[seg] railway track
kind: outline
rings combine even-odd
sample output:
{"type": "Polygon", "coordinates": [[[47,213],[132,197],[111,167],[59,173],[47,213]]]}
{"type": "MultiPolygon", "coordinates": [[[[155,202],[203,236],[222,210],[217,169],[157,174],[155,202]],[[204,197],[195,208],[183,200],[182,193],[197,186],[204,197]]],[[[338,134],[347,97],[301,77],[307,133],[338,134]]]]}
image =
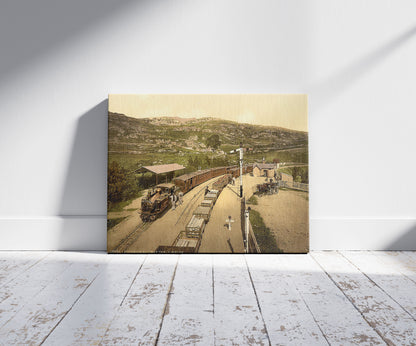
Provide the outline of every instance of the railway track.
{"type": "MultiPolygon", "coordinates": [[[[110,253],[125,253],[130,247],[139,237],[143,233],[150,227],[153,222],[142,222],[136,227],[134,231],[133,231],[119,243],[117,247],[113,249],[110,253]]],[[[192,210],[193,203],[192,202],[195,198],[199,197],[205,190],[205,184],[203,188],[194,194],[191,199],[182,212],[179,216],[175,224],[175,225],[179,222],[181,218],[188,215],[192,210]]]]}
{"type": "Polygon", "coordinates": [[[190,212],[192,211],[191,207],[194,207],[194,204],[192,202],[195,198],[199,197],[205,190],[205,186],[209,185],[209,183],[206,185],[201,186],[201,190],[195,193],[182,212],[179,216],[175,224],[176,226],[180,220],[183,216],[189,216],[190,212]]]}
{"type": "Polygon", "coordinates": [[[111,253],[125,253],[126,250],[136,241],[138,237],[148,229],[152,223],[153,222],[142,222],[136,227],[134,231],[133,231],[126,237],[121,241],[117,247],[110,252],[111,253]]]}
{"type": "MultiPolygon", "coordinates": [[[[138,225],[131,233],[122,240],[120,242],[114,249],[109,252],[112,253],[125,253],[150,226],[152,225],[153,221],[148,222],[143,222],[138,225]]],[[[193,191],[194,193],[190,200],[186,203],[185,207],[180,214],[176,220],[175,227],[183,217],[188,218],[193,211],[195,206],[194,201],[200,197],[205,191],[205,187],[209,185],[209,181],[207,183],[199,185],[200,190],[196,192],[194,187],[193,191]]]]}

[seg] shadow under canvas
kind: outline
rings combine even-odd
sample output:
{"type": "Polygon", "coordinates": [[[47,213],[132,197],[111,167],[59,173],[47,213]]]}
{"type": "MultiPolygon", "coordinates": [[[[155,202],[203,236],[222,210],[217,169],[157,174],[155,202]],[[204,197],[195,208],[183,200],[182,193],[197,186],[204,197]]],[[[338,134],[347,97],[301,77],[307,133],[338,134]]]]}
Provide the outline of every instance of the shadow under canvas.
{"type": "Polygon", "coordinates": [[[106,183],[107,161],[107,120],[108,100],[106,99],[96,105],[79,118],[64,186],[60,206],[58,211],[59,216],[63,218],[63,222],[58,241],[58,248],[65,249],[102,250],[106,248],[106,183]]]}

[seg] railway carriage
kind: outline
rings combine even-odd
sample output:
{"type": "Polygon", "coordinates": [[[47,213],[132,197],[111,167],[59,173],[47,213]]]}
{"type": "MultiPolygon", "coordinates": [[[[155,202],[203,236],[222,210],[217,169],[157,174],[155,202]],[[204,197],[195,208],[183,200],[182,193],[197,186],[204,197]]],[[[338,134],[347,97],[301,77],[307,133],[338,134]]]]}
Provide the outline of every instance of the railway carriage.
{"type": "Polygon", "coordinates": [[[239,177],[240,173],[240,170],[237,166],[230,169],[230,174],[235,178],[239,177]]]}
{"type": "Polygon", "coordinates": [[[226,172],[227,167],[216,167],[218,168],[213,168],[212,171],[212,177],[215,177],[225,174],[226,172]]]}
{"type": "Polygon", "coordinates": [[[207,169],[191,173],[185,174],[175,178],[174,181],[175,185],[179,187],[184,194],[189,191],[193,188],[209,180],[225,173],[226,169],[225,167],[218,167],[220,168],[207,169]]]}
{"type": "Polygon", "coordinates": [[[175,178],[174,181],[175,185],[179,187],[184,194],[194,187],[192,185],[193,181],[192,180],[195,175],[195,173],[191,173],[189,174],[185,174],[175,178]]]}
{"type": "MultiPolygon", "coordinates": [[[[240,168],[235,165],[234,166],[222,167],[207,169],[191,173],[184,174],[174,179],[175,185],[179,187],[184,194],[189,191],[195,187],[213,178],[223,175],[225,175],[236,178],[240,176],[240,168]]],[[[247,165],[243,167],[243,173],[248,173],[252,172],[252,165],[247,165]]]]}

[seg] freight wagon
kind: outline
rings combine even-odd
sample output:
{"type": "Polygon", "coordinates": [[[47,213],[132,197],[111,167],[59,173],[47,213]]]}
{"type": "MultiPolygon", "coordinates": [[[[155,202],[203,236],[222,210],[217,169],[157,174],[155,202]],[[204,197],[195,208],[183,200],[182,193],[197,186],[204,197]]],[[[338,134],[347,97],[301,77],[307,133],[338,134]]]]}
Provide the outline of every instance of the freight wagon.
{"type": "Polygon", "coordinates": [[[205,220],[194,215],[186,227],[185,231],[181,231],[171,246],[160,246],[156,249],[156,253],[197,253],[201,244],[202,234],[204,231],[206,222],[205,220]]]}
{"type": "Polygon", "coordinates": [[[201,218],[205,220],[205,222],[209,222],[208,221],[210,217],[211,212],[211,208],[209,207],[199,205],[193,213],[194,216],[201,218]]]}
{"type": "Polygon", "coordinates": [[[214,204],[214,200],[206,199],[202,201],[200,205],[206,207],[208,207],[212,209],[212,208],[214,204]]]}

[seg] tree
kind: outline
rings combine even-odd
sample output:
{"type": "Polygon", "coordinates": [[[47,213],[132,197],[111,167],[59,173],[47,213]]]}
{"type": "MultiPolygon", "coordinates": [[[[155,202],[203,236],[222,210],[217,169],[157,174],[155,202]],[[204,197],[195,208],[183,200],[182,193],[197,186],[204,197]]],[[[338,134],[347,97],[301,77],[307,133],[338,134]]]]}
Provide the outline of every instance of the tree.
{"type": "Polygon", "coordinates": [[[306,183],[307,184],[309,183],[308,168],[307,166],[305,170],[304,169],[304,174],[302,176],[302,183],[306,183]]]}
{"type": "Polygon", "coordinates": [[[109,164],[108,171],[108,207],[110,208],[112,204],[127,200],[136,196],[140,189],[139,185],[140,181],[138,177],[133,174],[129,174],[126,169],[120,166],[117,162],[114,161],[109,164]]]}
{"type": "Polygon", "coordinates": [[[296,166],[291,169],[292,173],[292,174],[294,181],[298,182],[297,180],[302,179],[300,178],[301,176],[301,168],[296,166]],[[299,176],[299,179],[298,178],[299,176]]]}
{"type": "Polygon", "coordinates": [[[221,144],[220,138],[218,134],[214,134],[208,137],[206,142],[207,146],[214,149],[218,149],[221,144]]]}
{"type": "Polygon", "coordinates": [[[126,179],[126,171],[116,162],[114,161],[109,164],[108,170],[108,201],[112,203],[118,202],[122,200],[123,196],[123,192],[126,186],[125,177],[126,179]]]}

